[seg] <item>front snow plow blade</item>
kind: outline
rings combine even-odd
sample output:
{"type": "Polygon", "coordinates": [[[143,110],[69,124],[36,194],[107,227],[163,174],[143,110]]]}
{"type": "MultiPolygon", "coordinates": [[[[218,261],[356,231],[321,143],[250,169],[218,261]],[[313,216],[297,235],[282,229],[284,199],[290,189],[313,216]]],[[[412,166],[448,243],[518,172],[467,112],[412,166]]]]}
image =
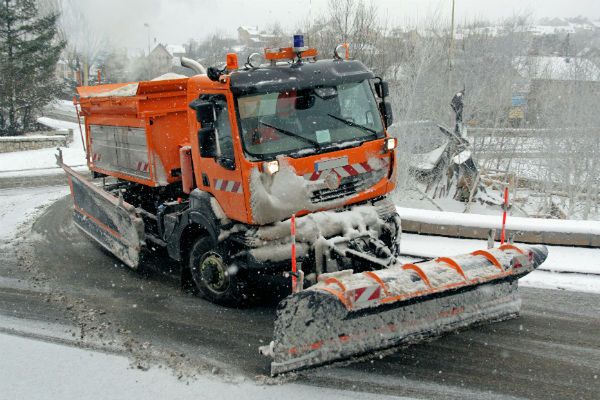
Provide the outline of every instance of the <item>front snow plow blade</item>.
{"type": "Polygon", "coordinates": [[[380,271],[356,274],[346,271],[322,275],[319,283],[282,301],[279,306],[275,323],[273,343],[260,349],[263,354],[272,357],[271,372],[274,375],[365,355],[381,350],[408,345],[481,322],[505,320],[516,317],[520,309],[520,300],[517,290],[517,279],[536,269],[547,257],[546,246],[522,246],[504,245],[499,248],[483,250],[451,258],[441,258],[417,264],[396,265],[380,271]]]}
{"type": "Polygon", "coordinates": [[[66,172],[74,204],[74,219],[75,225],[90,237],[96,241],[113,254],[129,267],[136,269],[139,264],[141,250],[144,237],[144,224],[132,205],[98,187],[63,163],[60,153],[57,157],[57,163],[66,172]]]}

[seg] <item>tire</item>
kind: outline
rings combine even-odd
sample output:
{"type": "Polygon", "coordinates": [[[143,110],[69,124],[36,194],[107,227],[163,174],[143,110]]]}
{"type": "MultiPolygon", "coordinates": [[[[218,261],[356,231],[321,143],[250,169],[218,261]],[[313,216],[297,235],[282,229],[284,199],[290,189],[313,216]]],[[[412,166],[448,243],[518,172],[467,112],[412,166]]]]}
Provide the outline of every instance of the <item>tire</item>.
{"type": "Polygon", "coordinates": [[[386,220],[386,224],[383,226],[383,230],[381,238],[391,251],[394,257],[398,257],[400,254],[400,241],[402,233],[401,222],[400,217],[396,215],[386,220]]]}
{"type": "Polygon", "coordinates": [[[217,304],[233,307],[239,307],[244,305],[248,298],[246,291],[247,286],[243,278],[237,273],[231,275],[231,269],[227,262],[227,257],[220,252],[209,237],[200,237],[193,245],[190,252],[189,261],[189,272],[192,278],[192,282],[200,295],[210,301],[217,304]]]}

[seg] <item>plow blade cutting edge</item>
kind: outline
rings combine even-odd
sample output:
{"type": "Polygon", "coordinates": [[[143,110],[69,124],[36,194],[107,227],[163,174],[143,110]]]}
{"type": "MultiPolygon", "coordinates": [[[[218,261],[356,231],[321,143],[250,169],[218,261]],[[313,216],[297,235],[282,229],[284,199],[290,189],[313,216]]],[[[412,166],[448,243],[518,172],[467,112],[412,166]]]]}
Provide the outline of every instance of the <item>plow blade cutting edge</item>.
{"type": "Polygon", "coordinates": [[[450,258],[446,257],[416,264],[395,265],[384,270],[354,274],[351,270],[322,275],[317,284],[282,301],[278,307],[274,330],[274,340],[268,345],[260,348],[261,353],[272,357],[271,371],[273,375],[367,355],[376,351],[408,345],[458,329],[486,321],[498,321],[516,317],[520,309],[520,300],[517,290],[517,279],[532,271],[545,261],[547,254],[546,246],[505,245],[498,248],[483,250],[450,258]]]}
{"type": "Polygon", "coordinates": [[[74,223],[78,228],[113,254],[129,267],[135,269],[139,266],[140,254],[144,240],[144,224],[132,205],[98,187],[63,163],[61,153],[57,157],[57,163],[66,173],[71,191],[74,207],[74,223]]]}

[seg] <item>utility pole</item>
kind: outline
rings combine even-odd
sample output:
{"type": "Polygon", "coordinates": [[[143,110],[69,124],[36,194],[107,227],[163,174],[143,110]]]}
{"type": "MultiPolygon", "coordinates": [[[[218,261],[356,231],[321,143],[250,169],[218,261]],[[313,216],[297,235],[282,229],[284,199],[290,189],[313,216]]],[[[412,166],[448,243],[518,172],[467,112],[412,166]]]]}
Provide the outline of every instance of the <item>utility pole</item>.
{"type": "MultiPolygon", "coordinates": [[[[452,56],[452,53],[454,45],[454,40],[455,20],[455,0],[452,0],[452,4],[451,21],[451,29],[450,36],[451,34],[450,49],[450,56],[452,56]]],[[[450,61],[451,63],[451,59],[450,57],[450,61]]]]}
{"type": "Polygon", "coordinates": [[[150,25],[148,23],[144,23],[144,27],[147,28],[147,41],[148,53],[148,57],[150,54],[150,45],[151,47],[150,40],[150,25]]]}
{"type": "MultiPolygon", "coordinates": [[[[451,24],[450,39],[448,55],[449,75],[450,76],[452,72],[453,64],[452,65],[452,60],[454,45],[454,41],[455,19],[455,0],[452,0],[451,24]]],[[[448,81],[451,82],[451,76],[448,81]]]]}
{"type": "Polygon", "coordinates": [[[453,55],[454,41],[455,17],[455,0],[452,0],[451,24],[450,39],[448,54],[448,88],[450,92],[455,93],[452,88],[453,84],[452,74],[453,76],[453,64],[452,59],[453,55]]]}

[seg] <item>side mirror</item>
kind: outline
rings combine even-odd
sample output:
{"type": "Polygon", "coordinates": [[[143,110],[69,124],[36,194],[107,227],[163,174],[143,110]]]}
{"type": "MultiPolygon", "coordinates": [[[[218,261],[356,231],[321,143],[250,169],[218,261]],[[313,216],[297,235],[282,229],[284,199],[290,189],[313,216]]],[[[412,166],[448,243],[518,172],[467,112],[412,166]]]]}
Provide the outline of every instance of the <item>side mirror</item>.
{"type": "Polygon", "coordinates": [[[218,81],[221,75],[222,75],[222,71],[215,67],[209,67],[207,70],[207,74],[208,78],[212,81],[218,81]]]}
{"type": "Polygon", "coordinates": [[[378,97],[382,99],[387,97],[389,94],[389,87],[388,82],[383,81],[379,81],[374,84],[375,90],[377,94],[378,97]]]}
{"type": "Polygon", "coordinates": [[[393,113],[391,105],[389,102],[381,102],[379,105],[379,110],[383,118],[384,122],[386,128],[393,124],[393,113]]]}
{"type": "Polygon", "coordinates": [[[196,111],[196,120],[200,123],[201,127],[198,132],[198,140],[200,148],[200,153],[201,157],[211,158],[218,157],[217,134],[215,126],[215,119],[216,111],[214,102],[204,100],[200,98],[190,103],[190,108],[196,111]]]}
{"type": "Polygon", "coordinates": [[[190,103],[190,108],[196,111],[196,116],[197,120],[201,125],[202,127],[213,126],[215,121],[215,116],[214,103],[204,100],[200,99],[196,99],[190,103]]]}
{"type": "Polygon", "coordinates": [[[211,126],[209,127],[199,129],[198,134],[198,140],[200,148],[200,153],[201,157],[206,158],[214,158],[219,156],[218,152],[217,143],[216,132],[214,127],[211,126]]]}

